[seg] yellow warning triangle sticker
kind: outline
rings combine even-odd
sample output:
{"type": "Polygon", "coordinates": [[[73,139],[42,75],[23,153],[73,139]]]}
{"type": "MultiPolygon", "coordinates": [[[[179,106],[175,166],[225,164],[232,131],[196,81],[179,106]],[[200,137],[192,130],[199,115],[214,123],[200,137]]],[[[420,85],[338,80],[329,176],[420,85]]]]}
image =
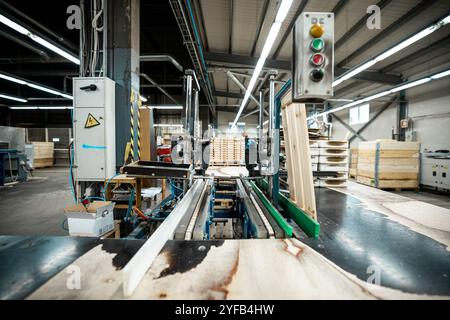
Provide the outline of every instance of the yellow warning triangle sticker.
{"type": "Polygon", "coordinates": [[[91,128],[100,125],[100,122],[90,113],[89,113],[85,124],[85,128],[91,128]]]}

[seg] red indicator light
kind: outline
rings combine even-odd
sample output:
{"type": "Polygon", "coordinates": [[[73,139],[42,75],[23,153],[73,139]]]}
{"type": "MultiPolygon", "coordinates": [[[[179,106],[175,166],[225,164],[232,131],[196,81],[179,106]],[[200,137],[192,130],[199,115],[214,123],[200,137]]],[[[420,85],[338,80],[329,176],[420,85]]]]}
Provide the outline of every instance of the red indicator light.
{"type": "Polygon", "coordinates": [[[324,56],[321,54],[315,54],[311,57],[310,62],[313,66],[319,66],[323,65],[323,64],[325,60],[324,56]]]}

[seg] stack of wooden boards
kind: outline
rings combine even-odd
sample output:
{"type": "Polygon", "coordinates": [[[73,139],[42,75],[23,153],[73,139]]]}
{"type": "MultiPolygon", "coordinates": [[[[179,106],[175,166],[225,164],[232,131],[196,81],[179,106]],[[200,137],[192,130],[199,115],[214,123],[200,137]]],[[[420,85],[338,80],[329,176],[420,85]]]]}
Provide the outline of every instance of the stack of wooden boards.
{"type": "Polygon", "coordinates": [[[350,159],[349,172],[349,176],[356,179],[357,178],[357,174],[358,156],[358,149],[356,148],[352,148],[350,151],[350,159]]]}
{"type": "Polygon", "coordinates": [[[377,140],[369,142],[363,142],[359,143],[357,174],[357,182],[381,189],[417,189],[419,185],[419,169],[420,143],[416,142],[402,142],[391,140],[377,140]]]}
{"type": "Polygon", "coordinates": [[[317,187],[346,187],[348,178],[348,142],[344,140],[310,140],[310,147],[312,167],[313,172],[316,172],[315,176],[314,185],[317,187]]]}
{"type": "Polygon", "coordinates": [[[286,166],[288,174],[288,179],[289,191],[291,200],[311,218],[317,221],[317,215],[313,180],[313,176],[311,168],[311,159],[309,145],[309,138],[308,134],[306,109],[304,104],[296,103],[291,103],[291,94],[287,92],[282,101],[282,115],[286,154],[286,166]]]}
{"type": "Polygon", "coordinates": [[[212,138],[210,148],[210,165],[221,166],[239,166],[245,164],[245,139],[242,137],[231,137],[227,136],[225,137],[218,137],[212,138]]]}
{"type": "Polygon", "coordinates": [[[32,161],[34,169],[48,167],[52,167],[54,163],[54,142],[31,142],[33,151],[32,149],[33,159],[32,161]]]}

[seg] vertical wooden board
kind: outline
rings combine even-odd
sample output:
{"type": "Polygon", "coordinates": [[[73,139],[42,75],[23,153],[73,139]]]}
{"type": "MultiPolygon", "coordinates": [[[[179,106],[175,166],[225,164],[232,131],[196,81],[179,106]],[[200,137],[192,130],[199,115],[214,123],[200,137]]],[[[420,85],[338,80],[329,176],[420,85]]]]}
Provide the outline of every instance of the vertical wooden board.
{"type": "Polygon", "coordinates": [[[287,177],[289,189],[292,201],[295,203],[295,179],[291,178],[291,174],[293,174],[294,169],[292,165],[292,160],[291,162],[292,157],[290,145],[291,139],[290,141],[289,132],[289,124],[286,107],[282,107],[282,120],[284,131],[285,150],[286,154],[286,168],[288,172],[289,173],[287,177]]]}
{"type": "Polygon", "coordinates": [[[311,159],[309,145],[309,137],[306,117],[306,109],[304,104],[293,103],[285,107],[285,111],[287,122],[287,127],[284,131],[288,131],[289,141],[290,166],[291,172],[287,172],[293,178],[289,181],[295,180],[293,192],[290,193],[295,195],[295,203],[306,212],[314,219],[317,220],[317,216],[313,180],[313,176],[311,168],[311,159]]]}
{"type": "Polygon", "coordinates": [[[145,160],[150,161],[151,159],[151,155],[150,126],[150,110],[146,109],[141,109],[140,112],[140,131],[141,149],[140,160],[145,160]]]}

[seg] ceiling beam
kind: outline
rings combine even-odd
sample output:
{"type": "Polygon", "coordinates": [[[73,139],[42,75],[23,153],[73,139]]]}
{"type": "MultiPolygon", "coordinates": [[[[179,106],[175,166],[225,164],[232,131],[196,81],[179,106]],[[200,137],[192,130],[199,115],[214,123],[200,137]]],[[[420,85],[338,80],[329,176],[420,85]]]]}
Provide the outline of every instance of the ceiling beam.
{"type": "MultiPolygon", "coordinates": [[[[240,55],[233,55],[221,53],[217,53],[205,52],[205,60],[210,61],[231,64],[238,64],[244,66],[255,66],[258,59],[253,57],[240,55]]],[[[382,73],[374,71],[364,71],[354,76],[354,79],[373,82],[388,84],[398,84],[402,82],[402,77],[398,75],[394,75],[382,73]]],[[[270,59],[266,61],[265,66],[271,69],[276,69],[282,71],[291,71],[291,61],[275,60],[270,59]]],[[[348,71],[348,69],[342,68],[335,68],[335,77],[339,76],[348,71]]]]}
{"type": "MultiPolygon", "coordinates": [[[[396,85],[402,83],[403,81],[402,77],[398,75],[394,75],[375,71],[364,71],[352,77],[353,79],[366,81],[380,83],[385,84],[396,85]]],[[[335,67],[334,70],[336,78],[340,76],[346,72],[351,69],[335,67]]]]}
{"type": "Polygon", "coordinates": [[[386,36],[391,34],[396,31],[401,29],[404,25],[414,19],[418,15],[426,10],[438,0],[424,0],[421,2],[386,28],[368,41],[352,53],[337,64],[338,66],[342,66],[347,63],[351,61],[356,57],[366,52],[367,50],[383,40],[386,36]]]}
{"type": "Polygon", "coordinates": [[[309,0],[302,0],[302,1],[296,11],[295,14],[289,24],[288,27],[282,37],[272,57],[275,59],[277,58],[283,46],[291,32],[299,15],[302,13],[308,3],[309,0]]]}
{"type": "Polygon", "coordinates": [[[263,27],[267,12],[268,8],[269,0],[265,0],[265,3],[264,1],[262,12],[255,39],[252,47],[251,56],[254,56],[255,54],[256,47],[261,33],[262,27],[263,27]]]}
{"type": "MultiPolygon", "coordinates": [[[[364,26],[366,25],[366,23],[367,19],[373,14],[366,13],[368,14],[365,15],[348,30],[347,30],[341,38],[335,42],[335,51],[337,50],[349,39],[358,31],[364,26]]],[[[392,0],[381,0],[376,4],[380,9],[381,10],[389,4],[392,0]]]]}
{"type": "MultiPolygon", "coordinates": [[[[233,64],[245,66],[249,66],[253,67],[257,65],[258,58],[249,56],[231,54],[210,52],[205,52],[204,56],[207,61],[233,64]]],[[[267,59],[265,65],[266,68],[281,70],[290,71],[291,65],[290,61],[286,61],[267,59]]]]}
{"type": "Polygon", "coordinates": [[[225,112],[237,113],[237,112],[239,109],[239,107],[230,106],[226,107],[222,106],[216,106],[216,111],[225,112]]]}
{"type": "Polygon", "coordinates": [[[332,10],[332,12],[333,12],[335,16],[339,14],[340,12],[345,6],[348,1],[349,0],[340,0],[335,6],[332,10]]]}
{"type": "Polygon", "coordinates": [[[219,97],[223,97],[237,99],[243,99],[244,97],[244,95],[240,93],[234,92],[229,92],[225,91],[215,90],[213,93],[213,95],[219,97]]]}
{"type": "Polygon", "coordinates": [[[381,71],[388,71],[399,67],[400,66],[410,63],[416,59],[422,57],[426,54],[432,53],[440,49],[447,48],[448,51],[450,43],[450,35],[432,43],[428,46],[410,54],[382,68],[381,71]]]}

